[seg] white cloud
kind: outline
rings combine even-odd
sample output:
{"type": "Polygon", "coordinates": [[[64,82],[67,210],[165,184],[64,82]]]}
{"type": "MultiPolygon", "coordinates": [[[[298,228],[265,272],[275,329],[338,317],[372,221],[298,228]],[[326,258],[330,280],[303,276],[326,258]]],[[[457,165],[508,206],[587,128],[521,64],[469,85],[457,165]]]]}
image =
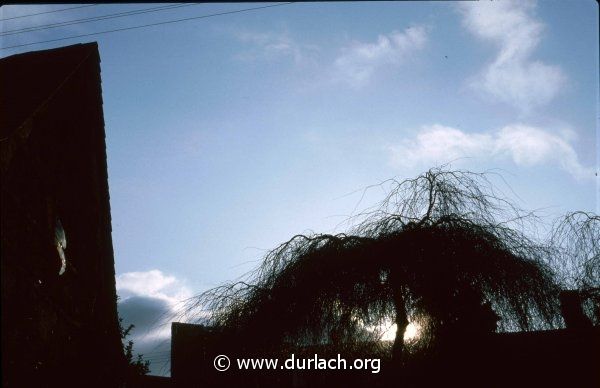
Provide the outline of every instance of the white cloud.
{"type": "Polygon", "coordinates": [[[559,92],[566,82],[566,77],[559,67],[531,59],[532,53],[541,40],[544,25],[532,15],[536,4],[530,1],[508,1],[461,2],[458,6],[463,16],[463,25],[473,34],[483,40],[494,42],[499,46],[499,51],[494,61],[475,78],[472,85],[501,101],[513,105],[525,113],[552,100],[559,92]]]}
{"type": "Polygon", "coordinates": [[[569,143],[574,139],[571,131],[554,134],[539,128],[520,124],[514,124],[502,128],[496,131],[484,133],[468,133],[455,128],[440,125],[424,126],[415,139],[405,140],[402,144],[389,147],[393,164],[397,166],[410,167],[421,165],[444,164],[460,158],[468,158],[509,160],[519,166],[527,167],[545,165],[556,165],[578,179],[594,178],[594,169],[581,165],[573,146],[569,143]]]}
{"type": "Polygon", "coordinates": [[[416,51],[422,49],[425,45],[427,41],[427,32],[425,27],[421,26],[416,26],[405,29],[403,32],[394,31],[385,35],[379,35],[376,42],[355,42],[348,46],[342,49],[342,54],[335,60],[334,65],[337,79],[347,82],[356,87],[362,86],[368,82],[379,67],[386,65],[398,65],[403,62],[416,51]]]}
{"type": "Polygon", "coordinates": [[[125,299],[131,296],[142,296],[155,298],[163,300],[173,304],[190,297],[191,293],[184,283],[173,276],[164,275],[160,270],[151,270],[144,272],[130,272],[118,275],[116,278],[116,285],[119,295],[125,299]]]}

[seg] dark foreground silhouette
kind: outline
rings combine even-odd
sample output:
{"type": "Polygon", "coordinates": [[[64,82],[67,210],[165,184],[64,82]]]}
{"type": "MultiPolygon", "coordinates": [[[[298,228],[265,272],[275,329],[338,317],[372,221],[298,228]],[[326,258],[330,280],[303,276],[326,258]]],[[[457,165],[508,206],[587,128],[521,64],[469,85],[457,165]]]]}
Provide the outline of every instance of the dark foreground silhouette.
{"type": "MultiPolygon", "coordinates": [[[[527,223],[537,221],[498,196],[484,174],[434,169],[414,179],[391,183],[390,193],[379,209],[363,215],[362,220],[346,234],[296,236],[267,254],[262,265],[245,279],[210,290],[190,302],[185,313],[199,312],[199,321],[212,328],[216,340],[214,349],[244,358],[256,356],[287,358],[290,353],[312,355],[318,349],[326,354],[342,354],[346,359],[380,357],[383,364],[381,373],[373,374],[365,371],[255,372],[205,373],[211,384],[226,385],[237,379],[262,385],[316,386],[334,384],[373,386],[515,386],[575,382],[584,386],[593,380],[590,363],[599,358],[589,345],[597,343],[597,330],[591,329],[592,321],[598,322],[597,298],[587,298],[591,303],[579,308],[590,324],[563,331],[538,331],[573,325],[561,313],[559,293],[566,283],[555,272],[556,257],[562,255],[582,262],[577,268],[594,268],[598,253],[597,245],[584,242],[598,232],[598,217],[589,215],[580,235],[560,223],[551,241],[536,241],[527,236],[527,223]],[[419,340],[409,347],[402,338],[410,322],[421,325],[419,340]],[[394,322],[398,329],[392,344],[381,341],[382,326],[394,322]],[[561,231],[568,231],[570,241],[579,238],[582,243],[562,244],[561,231]],[[499,332],[521,332],[517,334],[496,334],[499,332]]],[[[570,277],[585,280],[586,287],[597,283],[597,271],[586,271],[570,277]]],[[[174,344],[174,370],[178,361],[174,344]]],[[[173,372],[174,380],[186,380],[173,372]]]]}

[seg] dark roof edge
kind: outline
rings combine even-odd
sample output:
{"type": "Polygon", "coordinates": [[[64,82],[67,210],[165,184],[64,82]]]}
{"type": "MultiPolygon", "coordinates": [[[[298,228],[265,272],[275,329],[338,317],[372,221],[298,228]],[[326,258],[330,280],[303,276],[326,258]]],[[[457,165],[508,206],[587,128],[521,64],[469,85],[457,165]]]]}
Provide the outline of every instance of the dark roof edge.
{"type": "Polygon", "coordinates": [[[1,58],[0,63],[12,60],[20,60],[22,57],[40,55],[45,55],[50,52],[55,53],[62,51],[73,51],[79,48],[87,52],[68,75],[67,75],[47,98],[38,106],[33,111],[20,125],[4,138],[0,139],[1,158],[0,159],[0,172],[3,176],[7,170],[14,155],[20,147],[22,143],[26,142],[31,132],[32,122],[35,117],[54,97],[70,79],[73,75],[77,73],[83,64],[93,56],[99,61],[99,53],[97,41],[88,43],[81,43],[73,45],[50,49],[17,54],[10,57],[1,58]]]}
{"type": "Polygon", "coordinates": [[[52,48],[33,51],[29,51],[21,53],[11,55],[6,57],[0,58],[0,63],[7,60],[23,56],[34,55],[39,54],[43,54],[56,51],[62,51],[73,50],[78,47],[84,48],[88,48],[92,50],[96,50],[98,53],[98,44],[96,40],[92,42],[84,43],[79,43],[67,46],[63,46],[52,48]]]}

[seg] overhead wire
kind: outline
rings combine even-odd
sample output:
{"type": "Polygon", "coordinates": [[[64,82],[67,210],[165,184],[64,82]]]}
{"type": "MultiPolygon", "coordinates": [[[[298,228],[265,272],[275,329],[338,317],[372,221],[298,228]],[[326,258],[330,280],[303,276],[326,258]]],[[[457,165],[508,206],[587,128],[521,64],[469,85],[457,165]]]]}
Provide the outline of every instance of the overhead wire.
{"type": "Polygon", "coordinates": [[[15,19],[30,17],[40,15],[65,11],[82,8],[91,7],[99,5],[100,4],[86,4],[88,5],[83,5],[65,8],[55,10],[51,10],[37,13],[22,15],[12,17],[4,18],[0,18],[0,21],[14,20],[15,19]]]}
{"type": "Polygon", "coordinates": [[[154,7],[150,8],[140,9],[90,17],[42,25],[11,30],[1,31],[0,36],[12,35],[62,27],[67,26],[87,23],[97,21],[106,20],[142,14],[162,11],[184,7],[199,5],[199,3],[183,3],[179,4],[154,7]]]}
{"type": "Polygon", "coordinates": [[[170,373],[171,361],[172,360],[169,360],[162,363],[162,367],[160,369],[160,373],[164,375],[165,374],[168,372],[170,373]]]}
{"type": "Polygon", "coordinates": [[[276,7],[292,4],[295,2],[288,2],[284,3],[280,3],[262,6],[222,12],[185,18],[147,24],[102,31],[98,32],[82,34],[59,38],[8,46],[0,47],[0,50],[4,50],[9,49],[28,46],[65,40],[98,35],[113,33],[156,26],[176,23],[213,17],[225,15],[245,12],[276,7]]]}

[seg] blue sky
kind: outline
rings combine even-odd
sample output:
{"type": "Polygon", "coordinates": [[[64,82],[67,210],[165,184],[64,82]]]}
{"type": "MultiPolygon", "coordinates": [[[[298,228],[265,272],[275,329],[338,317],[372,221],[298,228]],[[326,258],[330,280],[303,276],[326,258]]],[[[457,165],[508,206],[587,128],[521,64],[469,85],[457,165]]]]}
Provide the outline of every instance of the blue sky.
{"type": "MultiPolygon", "coordinates": [[[[124,302],[120,312],[138,325],[139,347],[161,362],[155,339],[167,337],[168,331],[153,328],[156,315],[176,309],[176,301],[239,276],[253,268],[268,249],[300,232],[342,232],[340,225],[355,209],[373,205],[384,193],[372,188],[361,202],[362,189],[388,178],[410,178],[433,166],[453,161],[452,167],[476,170],[499,169],[523,208],[537,209],[549,219],[570,210],[599,211],[598,166],[598,11],[596,1],[527,2],[406,2],[300,3],[135,30],[2,50],[0,56],[96,40],[100,48],[117,284],[124,302]]],[[[264,4],[201,4],[160,12],[0,37],[1,47],[258,6],[264,4]]],[[[131,5],[103,5],[3,21],[2,31],[156,6],[135,4],[131,5]]],[[[64,5],[2,6],[0,19],[69,7],[64,5]]]]}

